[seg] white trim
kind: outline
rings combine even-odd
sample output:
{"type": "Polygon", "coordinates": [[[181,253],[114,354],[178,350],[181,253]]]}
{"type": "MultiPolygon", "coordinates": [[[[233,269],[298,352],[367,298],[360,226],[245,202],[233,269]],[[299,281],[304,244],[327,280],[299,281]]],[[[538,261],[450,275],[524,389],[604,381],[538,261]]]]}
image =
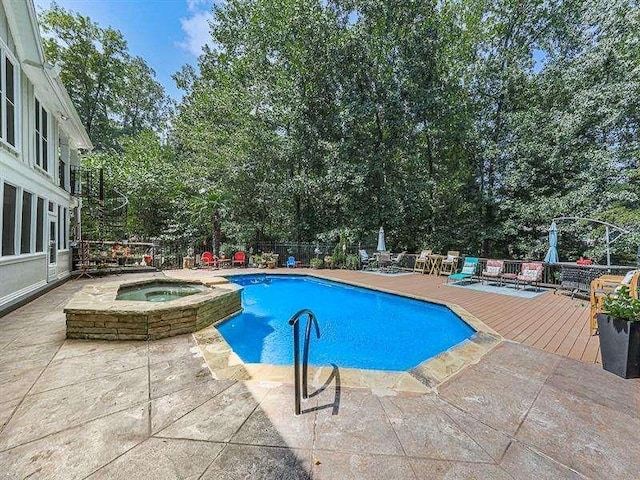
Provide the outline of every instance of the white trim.
{"type": "Polygon", "coordinates": [[[4,186],[7,184],[15,188],[16,194],[14,210],[14,232],[13,239],[14,253],[9,255],[3,255],[2,253],[4,246],[3,242],[4,230],[4,215],[5,213],[4,208],[0,209],[0,258],[11,258],[19,255],[20,247],[19,243],[17,239],[19,235],[17,230],[19,225],[18,218],[19,218],[18,211],[18,205],[21,204],[21,193],[22,187],[13,182],[3,178],[0,182],[0,198],[4,201],[4,186]]]}
{"type": "Polygon", "coordinates": [[[22,297],[27,295],[32,292],[47,285],[47,281],[43,279],[43,280],[29,286],[13,292],[5,296],[0,298],[0,306],[7,304],[12,301],[16,300],[22,297]]]}
{"type": "Polygon", "coordinates": [[[0,101],[2,104],[2,114],[0,118],[0,141],[7,149],[15,151],[19,156],[21,152],[22,123],[21,106],[21,97],[22,93],[21,84],[21,67],[19,61],[8,46],[1,37],[0,40],[0,101]],[[14,141],[15,145],[11,145],[5,137],[7,121],[6,94],[7,96],[6,83],[6,64],[5,59],[7,59],[13,64],[13,93],[14,97],[13,101],[14,117],[14,141]]]}
{"type": "Polygon", "coordinates": [[[0,257],[0,267],[18,263],[23,262],[29,261],[40,258],[43,258],[47,255],[43,252],[38,252],[34,253],[17,255],[10,256],[0,257]]]}

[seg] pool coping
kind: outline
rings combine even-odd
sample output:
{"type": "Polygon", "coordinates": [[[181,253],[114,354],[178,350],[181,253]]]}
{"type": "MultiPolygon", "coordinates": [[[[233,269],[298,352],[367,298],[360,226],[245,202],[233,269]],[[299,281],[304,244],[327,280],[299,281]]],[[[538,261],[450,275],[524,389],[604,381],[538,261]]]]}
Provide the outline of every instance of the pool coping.
{"type": "MultiPolygon", "coordinates": [[[[423,393],[437,391],[437,387],[470,366],[476,364],[488,353],[504,341],[503,337],[459,305],[440,301],[422,296],[402,293],[382,288],[376,288],[357,282],[331,278],[314,274],[314,269],[300,272],[271,270],[264,272],[241,271],[221,272],[215,277],[225,277],[252,275],[277,275],[304,276],[341,283],[347,285],[432,303],[446,307],[457,315],[476,331],[471,337],[428,359],[408,371],[387,371],[347,368],[339,367],[339,379],[343,386],[393,392],[401,391],[423,393]]],[[[237,314],[235,313],[193,334],[204,359],[214,378],[221,379],[273,381],[283,383],[293,383],[293,366],[244,363],[215,327],[237,314]]],[[[321,388],[326,382],[325,377],[332,378],[336,373],[334,367],[309,367],[310,385],[321,388]]]]}

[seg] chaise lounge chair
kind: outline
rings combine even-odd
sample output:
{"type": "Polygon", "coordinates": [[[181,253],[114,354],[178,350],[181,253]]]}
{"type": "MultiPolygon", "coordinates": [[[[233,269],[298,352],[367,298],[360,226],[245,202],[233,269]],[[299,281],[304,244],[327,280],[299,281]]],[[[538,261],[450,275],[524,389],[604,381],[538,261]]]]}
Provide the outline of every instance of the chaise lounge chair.
{"type": "Polygon", "coordinates": [[[479,259],[475,257],[469,257],[465,258],[461,273],[453,273],[449,275],[447,279],[447,283],[449,283],[449,280],[455,280],[455,283],[470,279],[475,275],[479,261],[479,259]]]}

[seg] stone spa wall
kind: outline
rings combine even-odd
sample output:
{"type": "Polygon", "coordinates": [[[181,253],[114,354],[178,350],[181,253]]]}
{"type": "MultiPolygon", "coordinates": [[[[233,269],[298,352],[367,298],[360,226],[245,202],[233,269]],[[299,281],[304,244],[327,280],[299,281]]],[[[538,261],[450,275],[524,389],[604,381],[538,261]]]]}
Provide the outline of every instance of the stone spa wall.
{"type": "Polygon", "coordinates": [[[86,287],[73,297],[64,310],[67,320],[67,338],[82,339],[127,340],[153,340],[197,331],[220,321],[241,310],[240,286],[228,283],[209,285],[210,291],[166,302],[149,302],[114,300],[120,286],[144,285],[150,281],[128,282],[86,287]]]}

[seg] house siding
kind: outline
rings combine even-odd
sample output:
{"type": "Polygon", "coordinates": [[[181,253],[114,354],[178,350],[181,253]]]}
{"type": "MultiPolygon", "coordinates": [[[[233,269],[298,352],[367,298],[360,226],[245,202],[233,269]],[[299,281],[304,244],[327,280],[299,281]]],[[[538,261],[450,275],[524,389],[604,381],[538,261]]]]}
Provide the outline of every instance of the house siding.
{"type": "MultiPolygon", "coordinates": [[[[26,49],[16,48],[10,26],[17,23],[8,21],[7,13],[11,8],[0,3],[0,49],[11,51],[15,60],[14,68],[20,70],[16,90],[16,117],[15,148],[0,138],[0,200],[4,199],[5,184],[16,188],[15,207],[8,206],[7,210],[15,209],[12,240],[13,244],[13,254],[4,254],[0,249],[0,315],[17,303],[52,283],[68,277],[71,271],[71,254],[70,245],[73,240],[70,230],[70,223],[80,202],[70,195],[70,166],[79,162],[78,150],[70,146],[72,138],[61,127],[58,118],[62,114],[51,89],[41,90],[30,81],[29,74],[24,70],[23,61],[16,53],[26,49]],[[45,172],[36,162],[36,98],[47,112],[48,124],[48,168],[45,172]],[[24,192],[31,194],[31,205],[30,224],[25,223],[25,238],[30,240],[29,252],[23,252],[26,240],[22,242],[22,206],[24,192]],[[37,224],[37,198],[43,199],[44,210],[40,241],[36,240],[37,224]],[[55,252],[48,250],[51,221],[54,225],[55,252]],[[60,186],[59,159],[65,162],[64,185],[60,186]],[[41,242],[43,251],[37,252],[35,246],[41,242]],[[50,260],[50,253],[55,253],[55,263],[50,260]],[[58,242],[66,237],[67,241],[58,242]]],[[[3,200],[0,212],[0,231],[4,228],[3,221],[5,206],[3,200]]],[[[7,242],[0,236],[0,245],[7,242]]]]}

